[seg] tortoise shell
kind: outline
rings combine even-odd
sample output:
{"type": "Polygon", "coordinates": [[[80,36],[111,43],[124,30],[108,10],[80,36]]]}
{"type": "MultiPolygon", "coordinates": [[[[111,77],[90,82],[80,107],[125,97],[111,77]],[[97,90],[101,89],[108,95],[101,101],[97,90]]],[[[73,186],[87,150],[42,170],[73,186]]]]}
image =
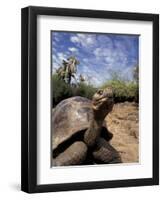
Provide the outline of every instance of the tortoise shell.
{"type": "MultiPolygon", "coordinates": [[[[93,112],[91,104],[92,101],[86,98],[78,96],[74,97],[72,97],[62,101],[52,110],[52,149],[54,150],[62,143],[66,141],[72,137],[73,135],[78,133],[83,130],[86,130],[90,125],[90,123],[93,117],[93,112]]],[[[104,120],[103,126],[105,130],[106,133],[107,131],[107,127],[105,126],[105,122],[104,120]]]]}

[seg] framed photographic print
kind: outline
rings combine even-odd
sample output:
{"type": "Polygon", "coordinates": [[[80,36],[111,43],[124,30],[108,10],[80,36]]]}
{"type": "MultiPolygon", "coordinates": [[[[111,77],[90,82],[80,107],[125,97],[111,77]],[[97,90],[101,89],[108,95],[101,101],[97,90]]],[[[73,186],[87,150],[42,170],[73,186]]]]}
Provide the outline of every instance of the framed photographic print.
{"type": "Polygon", "coordinates": [[[58,191],[123,187],[153,185],[159,185],[159,16],[155,14],[133,13],[105,11],[39,7],[30,6],[22,9],[22,91],[22,134],[21,179],[22,190],[29,193],[58,191]]]}

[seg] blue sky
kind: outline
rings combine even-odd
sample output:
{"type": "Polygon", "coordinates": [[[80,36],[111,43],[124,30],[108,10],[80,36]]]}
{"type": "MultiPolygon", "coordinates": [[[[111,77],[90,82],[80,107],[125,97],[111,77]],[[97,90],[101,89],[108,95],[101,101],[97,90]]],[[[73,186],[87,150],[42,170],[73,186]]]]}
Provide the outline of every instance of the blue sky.
{"type": "Polygon", "coordinates": [[[63,32],[58,32],[52,31],[52,66],[53,72],[62,64],[62,60],[65,59],[65,60],[70,56],[75,56],[81,62],[77,67],[77,78],[81,73],[87,81],[94,85],[99,86],[111,78],[111,74],[115,72],[119,73],[123,77],[127,80],[132,80],[132,71],[134,66],[138,65],[138,60],[139,36],[133,35],[107,34],[85,33],[63,32]]]}

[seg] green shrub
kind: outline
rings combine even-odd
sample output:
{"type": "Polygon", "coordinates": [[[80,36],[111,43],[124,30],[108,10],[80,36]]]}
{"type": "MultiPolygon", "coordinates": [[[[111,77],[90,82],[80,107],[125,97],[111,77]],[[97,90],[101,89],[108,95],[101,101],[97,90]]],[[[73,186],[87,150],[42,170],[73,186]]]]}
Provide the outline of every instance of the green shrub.
{"type": "Polygon", "coordinates": [[[59,78],[57,74],[54,74],[52,77],[52,90],[53,106],[57,105],[59,102],[67,98],[74,96],[80,96],[85,97],[89,99],[91,99],[96,90],[92,85],[89,85],[85,83],[80,83],[77,85],[70,85],[64,82],[63,80],[59,78]]]}
{"type": "MultiPolygon", "coordinates": [[[[59,102],[67,98],[74,96],[80,96],[85,97],[89,99],[92,99],[92,97],[96,91],[98,89],[92,86],[92,85],[81,82],[76,85],[69,85],[59,78],[57,74],[54,74],[52,77],[52,90],[53,102],[53,106],[57,105],[59,102]]],[[[115,80],[110,80],[108,81],[99,88],[105,88],[109,86],[111,86],[113,89],[114,90],[115,102],[134,101],[138,102],[139,96],[139,87],[137,82],[131,81],[118,80],[114,79],[115,80]]]]}
{"type": "Polygon", "coordinates": [[[106,88],[106,87],[110,86],[112,87],[114,91],[115,101],[117,102],[130,101],[134,101],[138,102],[138,98],[139,90],[138,84],[132,81],[131,82],[127,82],[122,80],[109,80],[111,81],[107,81],[102,87],[102,88],[106,88]]]}
{"type": "Polygon", "coordinates": [[[53,105],[55,105],[61,101],[62,100],[66,98],[71,97],[73,93],[72,94],[72,89],[70,85],[69,85],[59,78],[57,74],[54,74],[52,77],[52,91],[53,101],[53,105]]]}
{"type": "Polygon", "coordinates": [[[73,89],[73,96],[80,96],[85,97],[89,99],[92,99],[93,94],[97,91],[96,90],[92,85],[89,85],[85,83],[79,83],[77,87],[73,89]]]}

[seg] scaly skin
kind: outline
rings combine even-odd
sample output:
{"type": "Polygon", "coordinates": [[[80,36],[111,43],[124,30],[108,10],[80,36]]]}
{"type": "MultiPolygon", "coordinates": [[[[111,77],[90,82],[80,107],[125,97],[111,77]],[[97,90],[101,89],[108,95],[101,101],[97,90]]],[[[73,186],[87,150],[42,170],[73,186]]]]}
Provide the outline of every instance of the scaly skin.
{"type": "Polygon", "coordinates": [[[122,162],[119,154],[115,148],[108,143],[110,142],[108,142],[103,138],[99,138],[96,143],[96,146],[92,154],[93,154],[94,159],[98,162],[107,164],[110,163],[120,163],[122,162]]]}
{"type": "Polygon", "coordinates": [[[56,157],[52,162],[53,162],[52,165],[55,166],[62,166],[75,165],[80,164],[85,160],[87,153],[87,147],[85,143],[80,141],[76,141],[78,142],[75,142],[70,146],[63,152],[56,157]]]}
{"type": "Polygon", "coordinates": [[[92,121],[89,128],[87,130],[84,135],[84,141],[88,146],[89,147],[93,147],[96,143],[100,135],[103,123],[104,120],[107,114],[112,111],[113,105],[113,92],[111,88],[107,88],[107,89],[97,91],[93,97],[92,102],[93,116],[92,121]]]}
{"type": "Polygon", "coordinates": [[[84,141],[87,145],[89,147],[94,148],[92,154],[94,158],[97,162],[104,163],[120,163],[121,159],[119,154],[104,138],[100,137],[101,130],[102,128],[103,122],[107,114],[112,111],[113,105],[113,92],[111,88],[108,88],[104,90],[101,90],[94,95],[92,102],[92,107],[94,115],[91,122],[90,126],[87,130],[84,135],[84,141]]]}

